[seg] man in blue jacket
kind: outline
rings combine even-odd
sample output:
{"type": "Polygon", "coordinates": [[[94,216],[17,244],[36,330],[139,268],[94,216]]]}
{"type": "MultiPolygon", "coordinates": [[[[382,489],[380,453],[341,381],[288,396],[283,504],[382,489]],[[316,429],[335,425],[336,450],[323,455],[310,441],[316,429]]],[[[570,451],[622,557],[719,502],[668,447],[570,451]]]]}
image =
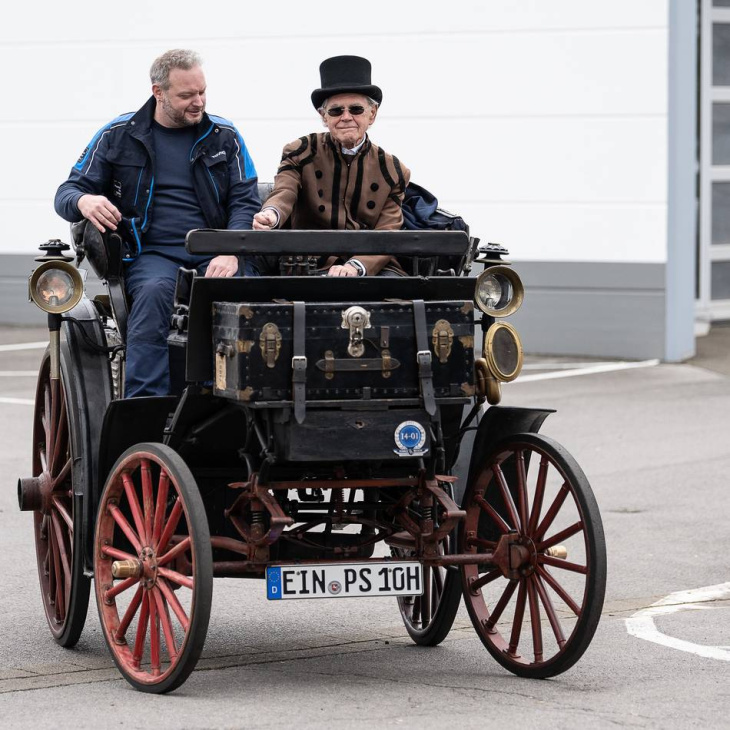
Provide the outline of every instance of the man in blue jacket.
{"type": "Polygon", "coordinates": [[[125,397],[169,394],[170,386],[167,338],[178,267],[195,268],[206,276],[229,277],[240,273],[257,274],[250,262],[233,256],[204,257],[187,254],[183,242],[188,231],[197,228],[251,229],[253,215],[260,209],[256,172],[241,135],[230,121],[205,113],[206,84],[199,54],[188,50],[170,50],[155,60],[151,68],[152,96],[138,112],[121,115],[99,130],[73,167],[68,179],[59,187],[54,201],[57,214],[71,222],[87,219],[100,231],[119,231],[126,245],[125,284],[131,304],[127,333],[125,397]]]}

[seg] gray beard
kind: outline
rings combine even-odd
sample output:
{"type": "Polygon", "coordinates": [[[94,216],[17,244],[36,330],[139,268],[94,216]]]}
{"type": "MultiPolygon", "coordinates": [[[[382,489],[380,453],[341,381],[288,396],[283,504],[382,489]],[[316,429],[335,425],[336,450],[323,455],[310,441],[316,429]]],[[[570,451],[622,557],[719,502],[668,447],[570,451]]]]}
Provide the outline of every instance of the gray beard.
{"type": "Polygon", "coordinates": [[[184,112],[179,112],[172,107],[168,100],[163,97],[162,102],[162,107],[163,111],[170,121],[178,127],[193,126],[198,123],[186,118],[184,112]]]}

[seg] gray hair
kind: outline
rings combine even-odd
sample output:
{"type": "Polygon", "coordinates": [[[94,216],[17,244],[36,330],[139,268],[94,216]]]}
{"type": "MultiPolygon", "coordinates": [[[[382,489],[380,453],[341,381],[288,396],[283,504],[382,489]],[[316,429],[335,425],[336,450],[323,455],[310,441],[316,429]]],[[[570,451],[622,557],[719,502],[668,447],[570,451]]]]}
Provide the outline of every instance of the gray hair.
{"type": "MultiPolygon", "coordinates": [[[[320,114],[324,114],[325,110],[330,98],[325,99],[317,110],[320,114]]],[[[369,106],[378,108],[379,104],[375,100],[367,96],[365,96],[369,106]]],[[[351,93],[357,93],[356,91],[351,93]]]]}
{"type": "Polygon", "coordinates": [[[152,83],[160,86],[163,90],[167,90],[170,86],[169,75],[171,70],[176,69],[189,70],[194,67],[202,66],[202,59],[198,53],[194,51],[185,49],[172,49],[164,53],[155,60],[150,69],[150,78],[152,83]]]}

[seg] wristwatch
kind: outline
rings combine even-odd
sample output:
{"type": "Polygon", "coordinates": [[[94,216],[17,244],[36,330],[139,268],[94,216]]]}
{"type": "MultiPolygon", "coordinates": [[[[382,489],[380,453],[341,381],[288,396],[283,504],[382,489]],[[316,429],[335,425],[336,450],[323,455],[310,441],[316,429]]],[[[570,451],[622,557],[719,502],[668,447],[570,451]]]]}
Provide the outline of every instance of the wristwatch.
{"type": "Polygon", "coordinates": [[[349,265],[357,269],[359,278],[367,275],[367,270],[365,266],[362,262],[355,258],[350,258],[344,265],[349,265]]]}

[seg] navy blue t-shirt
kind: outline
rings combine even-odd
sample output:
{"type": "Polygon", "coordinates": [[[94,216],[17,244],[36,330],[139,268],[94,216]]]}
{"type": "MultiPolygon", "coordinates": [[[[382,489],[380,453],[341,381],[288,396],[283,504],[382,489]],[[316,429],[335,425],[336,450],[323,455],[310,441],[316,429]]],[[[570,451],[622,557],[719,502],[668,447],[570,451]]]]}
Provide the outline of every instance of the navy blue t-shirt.
{"type": "Polygon", "coordinates": [[[144,234],[143,253],[154,251],[187,265],[197,265],[211,258],[208,256],[192,256],[186,253],[184,247],[185,236],[189,230],[207,227],[194,187],[190,155],[199,131],[197,127],[167,128],[153,121],[152,130],[155,149],[155,166],[152,216],[148,230],[144,234]]]}

